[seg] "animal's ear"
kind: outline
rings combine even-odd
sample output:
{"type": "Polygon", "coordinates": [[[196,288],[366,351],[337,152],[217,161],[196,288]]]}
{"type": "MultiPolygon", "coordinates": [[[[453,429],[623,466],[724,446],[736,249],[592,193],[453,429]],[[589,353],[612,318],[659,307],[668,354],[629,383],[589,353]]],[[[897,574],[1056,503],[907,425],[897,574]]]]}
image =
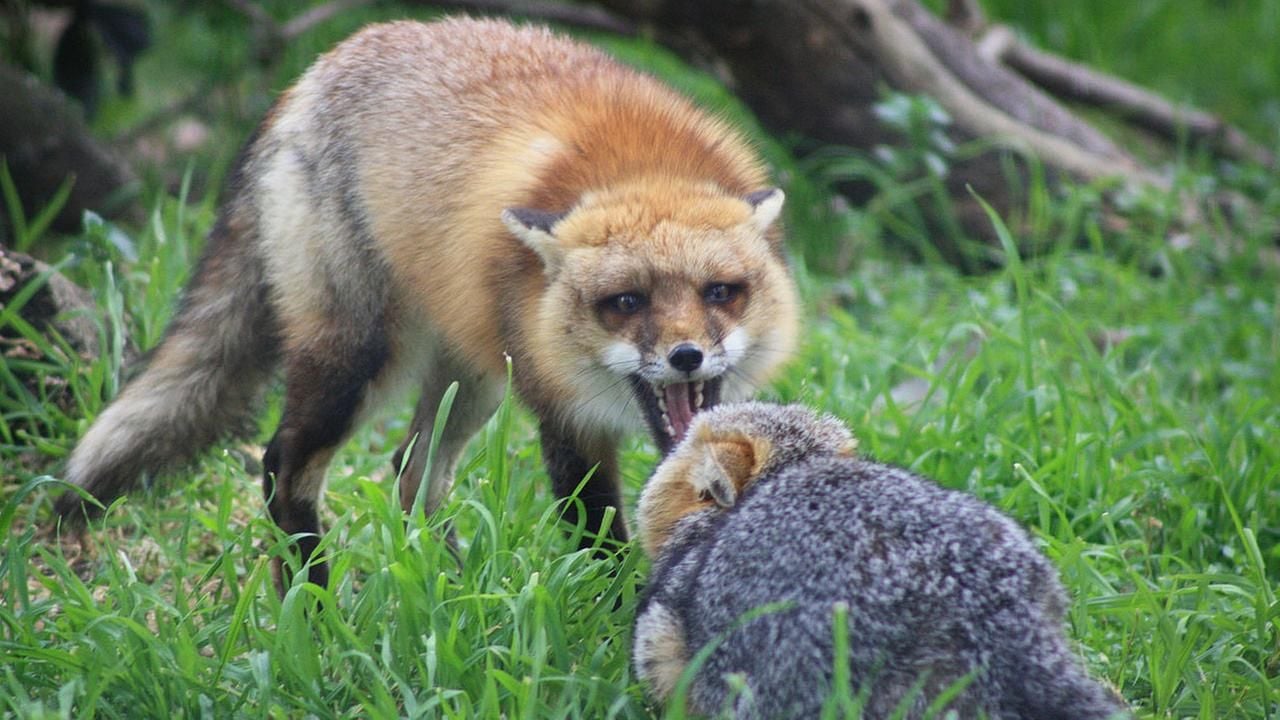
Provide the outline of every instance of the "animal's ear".
{"type": "Polygon", "coordinates": [[[536,252],[542,261],[548,274],[552,274],[559,269],[564,255],[563,247],[551,230],[564,217],[564,213],[554,213],[528,208],[509,208],[502,211],[501,218],[505,226],[522,242],[536,252]]]}
{"type": "Polygon", "coordinates": [[[740,433],[731,433],[710,438],[706,443],[708,463],[713,466],[709,474],[713,479],[703,491],[716,501],[722,507],[732,507],[736,502],[737,496],[758,477],[768,457],[769,446],[767,441],[740,433]]]}
{"type": "Polygon", "coordinates": [[[783,191],[778,188],[769,188],[749,193],[745,198],[746,202],[752,206],[751,224],[760,232],[767,230],[777,219],[781,211],[785,198],[783,191]]]}

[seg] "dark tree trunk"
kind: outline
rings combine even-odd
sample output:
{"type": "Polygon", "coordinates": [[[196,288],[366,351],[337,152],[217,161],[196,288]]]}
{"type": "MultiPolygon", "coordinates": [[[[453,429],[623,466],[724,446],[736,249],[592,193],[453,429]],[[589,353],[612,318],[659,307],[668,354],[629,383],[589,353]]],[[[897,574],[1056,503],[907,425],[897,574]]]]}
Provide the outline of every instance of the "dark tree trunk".
{"type": "MultiPolygon", "coordinates": [[[[137,177],[125,162],[90,133],[77,106],[58,90],[43,84],[26,72],[0,63],[0,96],[4,108],[0,115],[0,152],[16,185],[25,215],[29,218],[40,211],[69,177],[74,179],[70,194],[52,227],[61,232],[78,231],[85,209],[91,209],[108,217],[130,212],[137,189],[137,177]]],[[[0,239],[6,237],[12,226],[6,206],[0,201],[0,239]]]]}
{"type": "MultiPolygon", "coordinates": [[[[1053,97],[1063,83],[1036,85],[1039,79],[1008,60],[1027,56],[1025,45],[985,52],[975,37],[986,29],[980,10],[974,2],[953,2],[953,25],[910,0],[600,0],[610,10],[651,30],[658,40],[696,64],[711,69],[745,101],[772,132],[797,132],[821,145],[847,146],[864,151],[901,144],[903,139],[876,117],[874,107],[888,90],[930,96],[951,116],[950,139],[956,145],[979,139],[991,148],[976,155],[953,158],[945,181],[958,221],[971,236],[990,237],[990,226],[970,188],[1005,215],[1020,202],[1029,158],[1033,158],[1051,182],[1066,176],[1083,181],[1115,177],[1118,185],[1141,184],[1169,187],[1169,179],[1154,172],[1053,97]]],[[[1232,142],[1221,145],[1225,153],[1240,155],[1243,133],[1187,112],[1177,117],[1191,117],[1232,142]]],[[[841,187],[855,202],[866,198],[869,185],[841,187]]],[[[1252,156],[1270,162],[1269,154],[1256,150],[1252,156]]]]}

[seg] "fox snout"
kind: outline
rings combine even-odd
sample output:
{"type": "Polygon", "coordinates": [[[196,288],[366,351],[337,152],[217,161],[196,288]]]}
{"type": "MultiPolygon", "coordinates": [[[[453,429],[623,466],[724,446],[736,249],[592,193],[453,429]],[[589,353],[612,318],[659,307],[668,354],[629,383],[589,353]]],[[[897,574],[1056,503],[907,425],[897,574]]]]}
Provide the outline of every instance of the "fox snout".
{"type": "Polygon", "coordinates": [[[668,354],[667,359],[670,366],[680,372],[690,373],[698,369],[702,364],[704,355],[702,349],[697,345],[691,342],[684,342],[679,344],[668,354]]]}
{"type": "Polygon", "coordinates": [[[725,344],[711,338],[676,335],[674,340],[655,343],[646,348],[632,346],[641,360],[631,376],[631,381],[644,416],[661,451],[665,454],[682,438],[698,412],[718,404],[726,374],[733,369],[734,360],[725,344]]]}
{"type": "Polygon", "coordinates": [[[645,380],[659,386],[674,383],[686,383],[708,381],[719,377],[732,368],[734,361],[722,343],[709,338],[683,338],[673,342],[657,343],[648,347],[636,347],[637,352],[642,359],[637,372],[645,380]]]}

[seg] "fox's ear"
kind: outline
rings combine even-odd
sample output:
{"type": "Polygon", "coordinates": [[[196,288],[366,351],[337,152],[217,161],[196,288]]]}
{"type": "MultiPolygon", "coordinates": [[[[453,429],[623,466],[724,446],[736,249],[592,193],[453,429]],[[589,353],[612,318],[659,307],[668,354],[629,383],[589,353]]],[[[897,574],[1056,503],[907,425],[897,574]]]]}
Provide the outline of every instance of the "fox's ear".
{"type": "Polygon", "coordinates": [[[786,197],[780,188],[769,188],[750,193],[744,199],[752,206],[753,210],[750,223],[760,232],[764,232],[777,220],[786,197]]]}
{"type": "Polygon", "coordinates": [[[552,232],[553,226],[564,217],[564,213],[553,213],[527,208],[509,208],[502,211],[501,218],[504,224],[518,239],[537,253],[541,259],[549,275],[559,269],[564,254],[562,245],[552,232]]]}
{"type": "Polygon", "coordinates": [[[711,437],[706,442],[707,459],[709,474],[714,479],[703,490],[722,507],[732,507],[736,502],[737,497],[760,473],[767,459],[770,448],[767,440],[747,436],[741,432],[711,437]]]}

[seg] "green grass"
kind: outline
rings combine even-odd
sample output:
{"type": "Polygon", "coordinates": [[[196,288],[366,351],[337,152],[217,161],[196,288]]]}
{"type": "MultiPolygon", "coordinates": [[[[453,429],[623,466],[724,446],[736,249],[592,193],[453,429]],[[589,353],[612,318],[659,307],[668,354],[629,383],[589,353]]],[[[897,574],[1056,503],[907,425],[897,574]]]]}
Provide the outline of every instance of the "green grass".
{"type": "MultiPolygon", "coordinates": [[[[771,393],[836,413],[852,425],[866,454],[916,470],[992,503],[1026,525],[1059,569],[1073,600],[1067,627],[1092,671],[1117,686],[1141,718],[1264,718],[1280,716],[1280,606],[1275,597],[1280,561],[1280,269],[1262,259],[1275,243],[1262,232],[1212,222],[1170,241],[1168,198],[1146,198],[1132,209],[1125,230],[1105,230],[1096,189],[1036,190],[1001,244],[982,253],[998,269],[973,277],[935,260],[905,262],[893,238],[911,204],[834,210],[817,171],[788,160],[785,147],[761,138],[787,179],[788,217],[807,312],[803,346],[771,393]],[[849,255],[838,265],[823,264],[838,249],[849,255]]],[[[97,223],[66,243],[63,269],[96,293],[107,354],[88,361],[4,316],[0,320],[45,351],[36,359],[5,359],[0,388],[0,717],[650,717],[664,713],[648,704],[627,663],[635,600],[647,563],[637,547],[619,564],[593,560],[558,525],[529,416],[508,403],[473,443],[448,506],[430,518],[402,517],[388,458],[406,432],[409,407],[360,431],[334,464],[327,499],[333,588],[297,583],[281,601],[271,589],[269,559],[287,545],[263,512],[255,445],[220,449],[180,476],[121,502],[91,532],[92,552],[40,536],[57,463],[124,379],[118,330],[126,325],[144,348],[156,342],[212,218],[213,202],[157,190],[150,223],[133,229],[97,223]],[[461,567],[441,542],[450,525],[458,535],[461,567]]],[[[741,121],[745,116],[722,91],[647,44],[615,45],[628,59],[680,80],[683,88],[741,121]]],[[[655,458],[640,440],[627,447],[623,465],[631,505],[655,458]]],[[[1280,186],[1276,173],[1250,171],[1263,199],[1280,186]]],[[[1154,27],[1159,52],[1171,53],[1173,20],[1154,27]]],[[[1198,88],[1206,72],[1181,59],[1172,62],[1198,88]]],[[[1089,19],[1072,10],[1059,18],[1083,35],[1089,19]]],[[[222,172],[213,156],[196,162],[193,174],[222,172]]],[[[270,433],[279,408],[264,413],[263,432],[270,433]]]]}

